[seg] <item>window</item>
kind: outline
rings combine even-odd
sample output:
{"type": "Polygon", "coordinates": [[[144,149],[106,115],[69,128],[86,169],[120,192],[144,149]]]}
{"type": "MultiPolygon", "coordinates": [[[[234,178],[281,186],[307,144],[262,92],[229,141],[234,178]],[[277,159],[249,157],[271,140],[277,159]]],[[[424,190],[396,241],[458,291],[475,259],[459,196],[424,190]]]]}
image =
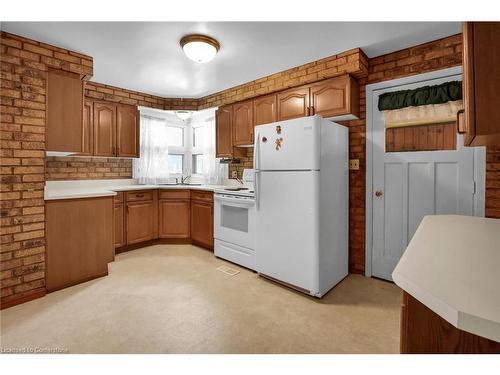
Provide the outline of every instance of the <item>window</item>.
{"type": "Polygon", "coordinates": [[[168,141],[168,146],[179,147],[183,147],[184,145],[184,128],[179,126],[167,126],[166,133],[168,141]]]}
{"type": "Polygon", "coordinates": [[[208,171],[208,164],[206,158],[207,160],[208,155],[200,154],[194,154],[192,157],[192,173],[195,174],[206,174],[208,171]]]}
{"type": "Polygon", "coordinates": [[[206,129],[204,126],[198,126],[193,128],[193,148],[204,146],[206,129]]]}
{"type": "Polygon", "coordinates": [[[183,172],[183,167],[184,155],[182,154],[169,154],[168,157],[168,172],[171,174],[182,174],[183,172]]]}
{"type": "Polygon", "coordinates": [[[188,121],[183,121],[173,112],[141,107],[141,157],[134,160],[133,176],[143,183],[161,183],[170,182],[177,177],[193,175],[196,179],[203,179],[207,181],[217,182],[220,176],[227,172],[224,166],[220,167],[218,161],[215,157],[215,109],[209,109],[195,112],[188,121]]]}

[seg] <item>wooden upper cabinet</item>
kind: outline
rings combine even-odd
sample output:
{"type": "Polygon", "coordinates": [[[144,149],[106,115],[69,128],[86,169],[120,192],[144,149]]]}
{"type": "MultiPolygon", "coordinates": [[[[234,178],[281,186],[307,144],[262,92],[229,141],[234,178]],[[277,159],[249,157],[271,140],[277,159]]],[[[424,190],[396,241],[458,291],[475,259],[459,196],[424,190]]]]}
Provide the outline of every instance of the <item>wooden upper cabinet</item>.
{"type": "Polygon", "coordinates": [[[78,74],[49,69],[47,76],[47,110],[46,151],[53,151],[84,153],[84,138],[83,115],[84,93],[83,82],[78,74]]]}
{"type": "Polygon", "coordinates": [[[111,104],[96,102],[94,102],[93,114],[94,130],[94,155],[101,156],[114,156],[116,147],[116,106],[111,104]]]}
{"type": "Polygon", "coordinates": [[[233,157],[232,130],[233,106],[224,106],[219,108],[216,112],[216,157],[233,157]]]}
{"type": "Polygon", "coordinates": [[[500,23],[496,22],[465,22],[463,30],[464,57],[463,62],[464,72],[463,85],[465,117],[465,129],[464,144],[470,146],[500,146],[500,67],[500,23]]]}
{"type": "Polygon", "coordinates": [[[344,75],[323,81],[319,83],[310,86],[311,111],[311,115],[317,114],[327,118],[338,116],[346,116],[346,119],[359,117],[359,87],[357,81],[348,75],[344,75]]]}
{"type": "Polygon", "coordinates": [[[266,95],[268,96],[259,97],[253,100],[253,125],[255,126],[275,122],[277,121],[277,98],[276,94],[266,95]]]}
{"type": "Polygon", "coordinates": [[[253,100],[248,100],[248,101],[237,103],[233,105],[233,128],[232,132],[233,136],[233,146],[249,145],[253,144],[253,100]]]}
{"type": "Polygon", "coordinates": [[[288,120],[291,119],[308,116],[309,114],[309,87],[300,87],[277,93],[278,111],[278,121],[288,120]]]}
{"type": "Polygon", "coordinates": [[[140,119],[139,112],[136,107],[130,106],[117,106],[116,150],[116,155],[124,157],[140,157],[140,119]]]}

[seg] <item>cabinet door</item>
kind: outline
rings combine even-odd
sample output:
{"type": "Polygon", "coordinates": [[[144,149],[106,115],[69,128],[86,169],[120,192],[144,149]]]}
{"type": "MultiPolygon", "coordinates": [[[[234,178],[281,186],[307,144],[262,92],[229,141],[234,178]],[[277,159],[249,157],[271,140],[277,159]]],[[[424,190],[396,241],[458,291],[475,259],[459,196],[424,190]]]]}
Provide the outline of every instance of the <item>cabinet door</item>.
{"type": "Polygon", "coordinates": [[[190,201],[160,200],[159,203],[159,238],[189,238],[190,234],[190,201]]]}
{"type": "Polygon", "coordinates": [[[101,156],[115,156],[116,140],[116,106],[98,102],[94,102],[93,114],[94,128],[94,155],[101,156]]]}
{"type": "Polygon", "coordinates": [[[277,121],[277,98],[276,94],[272,94],[274,95],[270,95],[254,99],[253,104],[254,113],[253,111],[254,122],[254,126],[271,123],[277,121]]]}
{"type": "Polygon", "coordinates": [[[140,119],[139,112],[135,106],[117,106],[117,128],[116,132],[117,142],[117,156],[130,157],[140,157],[140,119]]]}
{"type": "Polygon", "coordinates": [[[97,197],[92,198],[53,200],[47,201],[46,208],[47,265],[46,276],[46,287],[48,291],[53,291],[98,277],[105,276],[108,271],[108,265],[114,253],[113,240],[113,197],[97,197]]]}
{"type": "Polygon", "coordinates": [[[213,204],[194,201],[191,201],[191,237],[194,242],[210,249],[213,250],[213,204]]]}
{"type": "Polygon", "coordinates": [[[216,157],[232,157],[233,153],[232,144],[232,130],[233,106],[225,106],[219,108],[216,112],[216,157]]]}
{"type": "Polygon", "coordinates": [[[286,120],[308,116],[309,114],[309,87],[303,87],[299,88],[296,88],[278,93],[278,121],[286,120]]]}
{"type": "Polygon", "coordinates": [[[114,230],[115,236],[114,243],[114,247],[117,248],[124,246],[126,244],[125,237],[125,232],[124,223],[125,225],[124,216],[124,203],[114,203],[114,230]]]}
{"type": "Polygon", "coordinates": [[[47,74],[47,110],[46,149],[48,151],[75,152],[80,153],[84,152],[84,140],[83,113],[84,93],[83,82],[78,74],[71,73],[57,70],[49,70],[47,74]]]}
{"type": "Polygon", "coordinates": [[[248,145],[253,144],[253,100],[243,102],[239,103],[233,105],[233,146],[248,145]]]}
{"type": "Polygon", "coordinates": [[[154,239],[154,232],[155,234],[154,226],[155,222],[154,217],[155,209],[154,201],[136,201],[132,202],[127,202],[126,223],[126,231],[127,243],[128,245],[154,239]]]}
{"type": "Polygon", "coordinates": [[[497,103],[500,103],[500,49],[496,48],[500,40],[500,22],[466,22],[464,26],[464,76],[463,85],[466,133],[464,137],[464,144],[472,146],[500,146],[500,107],[497,103]]]}
{"type": "Polygon", "coordinates": [[[357,82],[348,75],[345,75],[327,80],[310,86],[311,100],[311,115],[316,114],[320,115],[326,118],[343,115],[351,115],[359,116],[359,88],[357,82]]]}

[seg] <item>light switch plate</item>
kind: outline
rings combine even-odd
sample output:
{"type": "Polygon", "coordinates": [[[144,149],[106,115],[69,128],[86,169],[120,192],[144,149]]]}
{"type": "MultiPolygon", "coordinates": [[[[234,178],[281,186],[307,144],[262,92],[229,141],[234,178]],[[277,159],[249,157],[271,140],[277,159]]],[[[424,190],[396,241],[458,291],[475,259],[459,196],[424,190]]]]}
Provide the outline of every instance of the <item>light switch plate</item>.
{"type": "Polygon", "coordinates": [[[349,164],[349,169],[352,170],[359,170],[359,159],[350,159],[349,164]]]}

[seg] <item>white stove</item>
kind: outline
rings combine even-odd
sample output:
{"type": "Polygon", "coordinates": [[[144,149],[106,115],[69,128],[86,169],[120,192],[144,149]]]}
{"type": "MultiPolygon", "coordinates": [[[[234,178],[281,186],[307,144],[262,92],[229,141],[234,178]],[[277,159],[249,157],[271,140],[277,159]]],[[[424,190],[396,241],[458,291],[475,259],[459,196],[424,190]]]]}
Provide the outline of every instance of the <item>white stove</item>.
{"type": "Polygon", "coordinates": [[[243,174],[242,186],[232,186],[219,189],[215,189],[215,194],[224,194],[229,195],[251,197],[251,198],[255,197],[254,186],[254,169],[244,169],[243,174]]]}
{"type": "Polygon", "coordinates": [[[231,187],[215,190],[214,201],[215,201],[214,220],[214,236],[215,238],[214,249],[215,256],[225,259],[248,268],[255,270],[255,244],[256,240],[255,229],[255,202],[253,186],[253,178],[254,174],[252,169],[245,169],[243,175],[243,185],[231,187]]]}

